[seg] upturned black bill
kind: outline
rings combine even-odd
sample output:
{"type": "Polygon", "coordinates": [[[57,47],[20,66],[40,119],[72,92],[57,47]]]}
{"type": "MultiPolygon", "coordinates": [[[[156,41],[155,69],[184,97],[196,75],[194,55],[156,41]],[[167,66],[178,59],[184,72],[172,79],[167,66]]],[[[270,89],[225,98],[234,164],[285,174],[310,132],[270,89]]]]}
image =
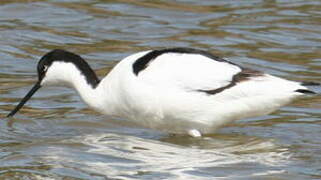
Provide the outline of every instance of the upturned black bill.
{"type": "Polygon", "coordinates": [[[23,106],[32,96],[37,90],[41,87],[40,82],[37,82],[28,93],[15,108],[15,109],[10,112],[7,116],[7,117],[11,117],[12,116],[20,110],[23,106]]]}

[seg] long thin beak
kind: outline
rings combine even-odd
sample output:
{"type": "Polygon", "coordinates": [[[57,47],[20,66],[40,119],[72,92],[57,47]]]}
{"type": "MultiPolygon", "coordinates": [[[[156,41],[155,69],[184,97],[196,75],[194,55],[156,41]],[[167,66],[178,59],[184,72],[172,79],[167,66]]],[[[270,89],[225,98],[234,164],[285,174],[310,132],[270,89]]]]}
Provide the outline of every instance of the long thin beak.
{"type": "Polygon", "coordinates": [[[32,88],[28,93],[15,108],[15,109],[10,112],[7,116],[7,117],[11,117],[12,116],[20,110],[23,106],[32,96],[40,87],[41,87],[40,82],[39,80],[32,88]]]}

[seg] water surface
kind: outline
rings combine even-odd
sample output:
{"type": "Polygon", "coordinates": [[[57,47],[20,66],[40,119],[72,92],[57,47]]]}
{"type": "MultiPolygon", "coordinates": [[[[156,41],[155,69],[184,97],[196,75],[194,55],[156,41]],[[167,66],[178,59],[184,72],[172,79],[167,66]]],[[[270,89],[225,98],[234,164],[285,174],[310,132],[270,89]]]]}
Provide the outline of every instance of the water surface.
{"type": "Polygon", "coordinates": [[[277,179],[281,180],[310,179],[321,179],[321,97],[317,96],[299,100],[267,116],[238,121],[230,124],[209,136],[201,138],[192,138],[184,136],[174,136],[152,130],[124,126],[110,123],[108,119],[89,109],[72,90],[64,88],[48,88],[40,90],[12,120],[4,117],[27,92],[36,80],[36,65],[39,58],[45,53],[56,48],[66,49],[82,55],[102,78],[119,60],[132,53],[153,48],[160,48],[181,46],[204,49],[242,65],[260,70],[292,80],[321,82],[321,1],[289,0],[213,1],[209,0],[195,1],[187,0],[165,1],[149,1],[119,0],[109,1],[97,0],[93,1],[79,0],[68,1],[60,0],[17,0],[0,2],[0,119],[0,179],[157,179],[277,179]]]}

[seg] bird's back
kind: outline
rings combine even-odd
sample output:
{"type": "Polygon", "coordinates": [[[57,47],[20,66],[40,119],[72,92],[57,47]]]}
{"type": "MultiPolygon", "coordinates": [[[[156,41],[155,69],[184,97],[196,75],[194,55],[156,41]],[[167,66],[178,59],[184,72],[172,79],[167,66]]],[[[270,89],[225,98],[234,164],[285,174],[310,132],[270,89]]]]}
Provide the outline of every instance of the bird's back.
{"type": "Polygon", "coordinates": [[[192,129],[196,129],[203,133],[209,133],[218,127],[233,120],[267,114],[297,98],[304,93],[297,91],[307,89],[298,83],[279,78],[254,70],[243,68],[233,63],[209,55],[201,51],[185,49],[168,49],[160,52],[148,51],[135,54],[126,58],[115,67],[110,73],[107,84],[110,83],[113,93],[112,104],[115,113],[128,118],[145,127],[160,129],[176,133],[185,133],[192,129]]]}

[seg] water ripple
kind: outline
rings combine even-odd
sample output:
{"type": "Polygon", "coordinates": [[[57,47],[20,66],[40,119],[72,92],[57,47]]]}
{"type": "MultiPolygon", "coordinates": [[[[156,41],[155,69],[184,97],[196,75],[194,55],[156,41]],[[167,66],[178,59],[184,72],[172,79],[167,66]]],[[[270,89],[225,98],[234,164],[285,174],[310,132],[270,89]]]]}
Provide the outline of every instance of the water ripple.
{"type": "MultiPolygon", "coordinates": [[[[289,79],[301,81],[321,81],[321,59],[320,10],[321,2],[312,0],[290,0],[264,1],[260,0],[240,1],[211,0],[197,1],[186,0],[166,1],[137,1],[131,0],[95,1],[75,0],[71,1],[59,0],[44,1],[34,0],[0,1],[0,53],[1,59],[0,70],[0,175],[0,179],[178,179],[313,179],[321,178],[320,170],[321,160],[320,118],[321,100],[319,96],[299,100],[271,115],[238,121],[228,125],[212,135],[201,138],[192,138],[184,136],[174,136],[155,131],[128,126],[121,122],[117,124],[88,109],[72,90],[61,88],[50,88],[40,91],[21,111],[14,119],[4,118],[18,100],[24,95],[36,78],[36,63],[40,56],[55,48],[67,49],[82,55],[96,71],[99,76],[104,76],[118,61],[131,53],[152,48],[160,48],[177,46],[194,47],[204,49],[240,64],[289,79]]],[[[313,89],[321,93],[320,86],[313,89]]]]}

